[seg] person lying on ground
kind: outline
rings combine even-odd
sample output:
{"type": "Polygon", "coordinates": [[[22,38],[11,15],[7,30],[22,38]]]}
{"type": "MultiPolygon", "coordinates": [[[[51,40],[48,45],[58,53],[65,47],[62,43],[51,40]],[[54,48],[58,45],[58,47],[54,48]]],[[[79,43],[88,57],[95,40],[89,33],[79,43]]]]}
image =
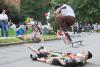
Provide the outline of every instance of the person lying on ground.
{"type": "Polygon", "coordinates": [[[87,59],[88,59],[92,58],[92,54],[91,53],[86,51],[84,54],[84,52],[76,53],[77,54],[73,53],[66,53],[62,52],[61,55],[54,57],[56,56],[49,56],[45,58],[46,57],[40,57],[42,58],[36,57],[33,58],[33,56],[31,56],[32,60],[34,60],[42,62],[49,64],[57,65],[66,66],[70,64],[73,65],[82,65],[86,63],[87,59]]]}
{"type": "MultiPolygon", "coordinates": [[[[59,52],[54,52],[54,49],[49,49],[51,50],[46,49],[46,47],[42,46],[41,47],[37,49],[37,50],[30,47],[29,48],[35,53],[36,53],[39,58],[44,57],[45,58],[50,57],[54,57],[55,55],[55,57],[59,55],[61,53],[59,52]]],[[[30,54],[30,58],[32,55],[33,54],[30,54]]]]}
{"type": "MultiPolygon", "coordinates": [[[[50,56],[38,58],[40,57],[36,56],[38,57],[33,57],[33,55],[30,56],[32,60],[37,61],[43,62],[48,64],[59,65],[65,65],[65,62],[64,62],[66,59],[71,61],[71,60],[69,57],[68,58],[66,53],[62,53],[58,56],[50,56]]],[[[68,60],[68,62],[69,62],[69,61],[68,60]]]]}
{"type": "MultiPolygon", "coordinates": [[[[37,55],[37,57],[35,56],[34,58],[32,54],[30,54],[30,56],[32,60],[36,60],[42,62],[48,63],[49,64],[53,64],[53,63],[55,60],[58,61],[57,64],[59,61],[60,65],[64,65],[62,66],[66,65],[66,63],[70,62],[80,65],[81,64],[82,65],[86,63],[87,59],[88,59],[92,58],[92,54],[88,51],[84,51],[76,53],[70,52],[66,53],[64,52],[60,52],[52,53],[54,52],[45,51],[43,48],[43,46],[39,48],[37,52],[35,49],[34,53],[35,51],[37,55]]],[[[58,63],[58,65],[59,65],[59,64],[58,63]]]]}

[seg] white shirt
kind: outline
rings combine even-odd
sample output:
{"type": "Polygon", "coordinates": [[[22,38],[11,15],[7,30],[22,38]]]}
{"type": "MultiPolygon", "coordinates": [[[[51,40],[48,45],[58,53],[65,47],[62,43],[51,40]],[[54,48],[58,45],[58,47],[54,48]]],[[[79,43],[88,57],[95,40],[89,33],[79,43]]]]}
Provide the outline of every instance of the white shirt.
{"type": "Polygon", "coordinates": [[[59,11],[61,9],[61,15],[62,14],[64,16],[71,16],[75,17],[75,15],[73,9],[69,6],[65,4],[64,4],[59,8],[56,10],[59,11]],[[67,8],[63,9],[60,8],[64,8],[62,7],[66,7],[67,8]]]}
{"type": "Polygon", "coordinates": [[[0,20],[8,20],[8,16],[5,14],[0,14],[0,20]]]}

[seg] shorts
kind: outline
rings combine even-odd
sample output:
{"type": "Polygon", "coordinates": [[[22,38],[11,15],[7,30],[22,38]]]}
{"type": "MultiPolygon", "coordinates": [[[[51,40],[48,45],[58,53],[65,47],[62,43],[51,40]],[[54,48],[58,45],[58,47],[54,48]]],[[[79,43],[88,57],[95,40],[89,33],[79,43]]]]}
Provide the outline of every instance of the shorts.
{"type": "Polygon", "coordinates": [[[36,55],[40,58],[44,57],[45,58],[49,57],[48,56],[48,53],[44,52],[46,53],[41,53],[36,55]]]}

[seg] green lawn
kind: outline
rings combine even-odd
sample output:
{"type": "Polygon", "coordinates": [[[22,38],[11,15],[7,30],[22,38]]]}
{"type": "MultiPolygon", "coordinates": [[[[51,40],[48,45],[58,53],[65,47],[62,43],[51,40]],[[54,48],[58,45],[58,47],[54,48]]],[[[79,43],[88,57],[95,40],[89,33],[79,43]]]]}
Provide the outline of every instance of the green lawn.
{"type": "MultiPolygon", "coordinates": [[[[0,43],[3,43],[1,44],[6,43],[12,43],[23,42],[24,40],[19,39],[21,38],[15,37],[1,37],[0,39],[0,43]]],[[[57,35],[43,35],[43,39],[46,40],[57,39],[56,36],[57,35]]],[[[33,41],[31,40],[30,40],[28,41],[33,41]]]]}
{"type": "MultiPolygon", "coordinates": [[[[9,32],[9,37],[6,38],[6,37],[0,37],[0,43],[9,43],[22,42],[24,40],[19,39],[21,38],[16,37],[16,34],[14,30],[10,29],[9,28],[8,34],[9,32]]],[[[46,40],[56,39],[56,35],[43,35],[43,39],[46,40]]],[[[28,32],[24,34],[27,34],[33,32],[30,30],[31,31],[26,31],[28,32]]],[[[1,32],[0,31],[0,36],[1,36],[1,32]]],[[[30,41],[30,40],[29,39],[29,41],[30,41]]]]}
{"type": "MultiPolygon", "coordinates": [[[[8,29],[9,38],[10,37],[15,37],[16,36],[16,32],[12,29],[8,29]]],[[[0,32],[0,37],[1,35],[1,30],[0,32]]]]}
{"type": "Polygon", "coordinates": [[[43,35],[43,39],[45,40],[56,39],[57,39],[56,36],[57,35],[43,35]]]}
{"type": "Polygon", "coordinates": [[[16,37],[1,37],[0,39],[0,43],[13,43],[22,42],[22,40],[16,37]]]}

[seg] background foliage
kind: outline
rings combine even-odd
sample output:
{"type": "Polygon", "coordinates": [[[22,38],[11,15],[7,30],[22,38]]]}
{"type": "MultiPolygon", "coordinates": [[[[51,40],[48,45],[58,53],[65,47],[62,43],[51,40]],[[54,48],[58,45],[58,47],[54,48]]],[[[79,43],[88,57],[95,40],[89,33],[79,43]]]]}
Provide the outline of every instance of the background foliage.
{"type": "Polygon", "coordinates": [[[42,22],[42,24],[43,24],[47,23],[45,22],[46,20],[44,14],[49,11],[52,11],[55,5],[60,4],[65,4],[63,3],[70,5],[73,9],[76,15],[77,21],[88,22],[98,22],[98,24],[100,20],[99,16],[100,18],[100,11],[99,13],[100,9],[100,0],[90,0],[92,1],[88,0],[21,0],[21,10],[19,14],[14,7],[15,6],[11,6],[5,5],[3,1],[5,0],[0,0],[0,10],[5,7],[8,11],[8,13],[10,17],[11,19],[12,17],[13,22],[16,22],[14,23],[21,21],[23,21],[25,17],[30,16],[32,17],[36,20],[38,20],[42,22]]]}
{"type": "Polygon", "coordinates": [[[54,4],[64,4],[64,3],[69,5],[73,8],[76,15],[76,17],[78,21],[89,22],[98,22],[98,24],[100,20],[99,16],[100,18],[100,11],[99,13],[100,9],[100,0],[90,0],[92,1],[88,0],[51,0],[51,5],[52,3],[54,7],[54,4]]]}
{"type": "Polygon", "coordinates": [[[50,6],[49,2],[50,4],[50,0],[20,0],[22,1],[21,4],[21,14],[26,17],[29,16],[33,17],[34,19],[35,20],[43,22],[41,23],[43,24],[47,23],[44,21],[46,21],[45,17],[45,13],[48,12],[50,6]]]}

